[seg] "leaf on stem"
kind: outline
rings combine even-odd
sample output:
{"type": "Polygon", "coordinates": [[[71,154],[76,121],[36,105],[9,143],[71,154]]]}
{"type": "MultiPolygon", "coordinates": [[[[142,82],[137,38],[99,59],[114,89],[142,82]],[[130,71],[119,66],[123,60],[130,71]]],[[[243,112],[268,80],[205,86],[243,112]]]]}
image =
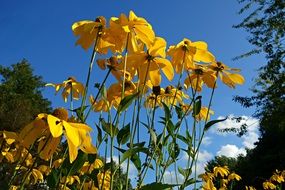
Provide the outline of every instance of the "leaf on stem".
{"type": "Polygon", "coordinates": [[[120,103],[118,107],[117,112],[120,113],[124,111],[130,106],[132,102],[139,94],[139,92],[132,95],[129,95],[123,98],[120,103]]]}
{"type": "Polygon", "coordinates": [[[204,128],[204,131],[207,131],[211,126],[215,124],[226,120],[228,118],[226,117],[227,118],[216,120],[214,120],[207,122],[204,128]]]}
{"type": "Polygon", "coordinates": [[[163,190],[175,187],[176,186],[178,186],[178,184],[163,184],[159,182],[153,182],[155,183],[147,184],[141,187],[141,190],[163,190]]]}
{"type": "Polygon", "coordinates": [[[130,123],[128,124],[119,131],[117,136],[117,140],[118,144],[122,145],[126,143],[127,143],[128,139],[129,141],[130,135],[130,123]]]}
{"type": "Polygon", "coordinates": [[[109,135],[111,136],[109,137],[115,137],[118,133],[119,131],[117,127],[110,123],[106,123],[104,119],[102,117],[101,120],[100,119],[102,126],[103,130],[109,135]]]}

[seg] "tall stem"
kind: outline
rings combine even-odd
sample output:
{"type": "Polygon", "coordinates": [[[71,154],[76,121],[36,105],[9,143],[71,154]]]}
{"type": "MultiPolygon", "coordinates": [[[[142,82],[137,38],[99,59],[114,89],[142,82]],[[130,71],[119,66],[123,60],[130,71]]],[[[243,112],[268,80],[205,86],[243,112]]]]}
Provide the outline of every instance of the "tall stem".
{"type": "Polygon", "coordinates": [[[87,77],[85,85],[84,92],[81,105],[81,109],[80,111],[81,115],[85,115],[83,114],[84,110],[84,107],[86,103],[86,99],[88,91],[88,90],[90,79],[91,74],[95,58],[97,53],[96,49],[97,45],[98,42],[100,37],[99,34],[101,30],[100,31],[99,27],[97,33],[94,46],[91,57],[90,61],[89,66],[87,77]]]}

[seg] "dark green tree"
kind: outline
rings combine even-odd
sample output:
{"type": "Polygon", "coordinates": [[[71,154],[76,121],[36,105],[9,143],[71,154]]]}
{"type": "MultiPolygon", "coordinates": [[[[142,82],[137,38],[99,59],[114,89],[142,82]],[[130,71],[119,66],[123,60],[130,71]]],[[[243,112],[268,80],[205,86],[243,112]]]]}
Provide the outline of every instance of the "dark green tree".
{"type": "Polygon", "coordinates": [[[251,34],[248,39],[255,48],[251,51],[239,57],[245,57],[254,54],[262,53],[266,58],[266,62],[259,70],[259,75],[256,80],[253,90],[254,95],[250,97],[235,97],[235,101],[239,102],[245,107],[255,106],[257,110],[255,116],[259,118],[260,122],[260,131],[261,135],[254,149],[248,151],[247,156],[238,158],[237,173],[241,175],[243,179],[237,189],[243,189],[245,185],[253,185],[258,189],[262,189],[262,182],[270,177],[275,169],[285,169],[285,116],[285,46],[285,0],[241,0],[238,2],[243,3],[244,7],[240,10],[240,14],[247,14],[248,16],[239,24],[234,27],[238,28],[242,28],[251,34]]]}
{"type": "Polygon", "coordinates": [[[0,65],[0,77],[1,81],[0,86],[0,130],[18,131],[25,125],[35,118],[36,115],[43,112],[47,113],[51,111],[50,103],[47,99],[43,97],[41,91],[45,84],[42,80],[42,77],[33,74],[33,70],[27,60],[22,60],[20,63],[14,64],[10,67],[5,67],[0,65]]]}

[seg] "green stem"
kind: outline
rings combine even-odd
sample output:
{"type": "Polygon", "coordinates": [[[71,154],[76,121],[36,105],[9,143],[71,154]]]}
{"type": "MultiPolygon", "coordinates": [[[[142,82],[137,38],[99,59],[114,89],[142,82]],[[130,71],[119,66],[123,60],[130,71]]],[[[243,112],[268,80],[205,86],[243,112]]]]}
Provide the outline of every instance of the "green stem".
{"type": "MultiPolygon", "coordinates": [[[[192,157],[195,157],[199,150],[200,146],[202,142],[203,136],[204,138],[205,131],[204,129],[207,122],[207,121],[209,114],[210,108],[212,103],[213,97],[215,90],[216,82],[215,80],[214,86],[212,90],[208,106],[208,108],[205,120],[204,125],[203,131],[201,137],[198,142],[197,148],[194,151],[194,156],[192,157]]],[[[180,190],[183,190],[185,187],[185,183],[183,183],[180,188],[180,190]]],[[[190,171],[189,174],[187,173],[189,175],[186,175],[185,180],[186,183],[190,175],[190,171]]],[[[191,169],[194,163],[194,160],[192,160],[191,163],[190,167],[191,169]]],[[[195,187],[196,185],[196,180],[194,185],[195,187]]],[[[196,179],[196,176],[195,177],[196,179]]]]}
{"type": "Polygon", "coordinates": [[[95,58],[97,53],[96,49],[97,45],[98,42],[100,37],[99,38],[99,34],[101,30],[98,29],[96,37],[94,46],[91,57],[89,65],[87,77],[84,90],[83,98],[82,98],[80,114],[81,115],[83,116],[84,108],[86,101],[90,79],[91,74],[95,58]]]}
{"type": "Polygon", "coordinates": [[[91,106],[90,106],[88,111],[85,117],[84,118],[83,124],[84,123],[85,123],[87,118],[88,118],[89,115],[92,109],[92,107],[96,102],[101,92],[103,87],[104,87],[105,83],[111,72],[111,69],[109,69],[103,81],[100,86],[98,91],[94,99],[94,101],[91,106]]]}

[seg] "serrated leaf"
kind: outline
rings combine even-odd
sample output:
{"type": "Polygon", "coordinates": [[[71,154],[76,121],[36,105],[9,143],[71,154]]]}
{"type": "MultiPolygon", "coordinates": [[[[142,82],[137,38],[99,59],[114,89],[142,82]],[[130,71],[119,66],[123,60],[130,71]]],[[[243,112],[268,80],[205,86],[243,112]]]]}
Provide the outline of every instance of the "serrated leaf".
{"type": "Polygon", "coordinates": [[[128,139],[129,141],[130,135],[130,123],[128,124],[119,131],[117,136],[117,140],[118,144],[122,145],[126,143],[127,143],[128,139]]]}
{"type": "Polygon", "coordinates": [[[163,190],[175,187],[176,186],[178,186],[178,184],[164,184],[156,182],[153,183],[149,184],[148,184],[141,187],[141,190],[163,190]]]}
{"type": "Polygon", "coordinates": [[[118,107],[117,112],[119,113],[124,111],[130,106],[132,102],[139,94],[140,93],[134,93],[136,94],[126,96],[122,99],[118,107]]]}
{"type": "Polygon", "coordinates": [[[228,118],[226,117],[227,118],[216,120],[214,120],[207,122],[204,128],[204,131],[207,131],[211,126],[215,124],[226,120],[228,118]]]}

